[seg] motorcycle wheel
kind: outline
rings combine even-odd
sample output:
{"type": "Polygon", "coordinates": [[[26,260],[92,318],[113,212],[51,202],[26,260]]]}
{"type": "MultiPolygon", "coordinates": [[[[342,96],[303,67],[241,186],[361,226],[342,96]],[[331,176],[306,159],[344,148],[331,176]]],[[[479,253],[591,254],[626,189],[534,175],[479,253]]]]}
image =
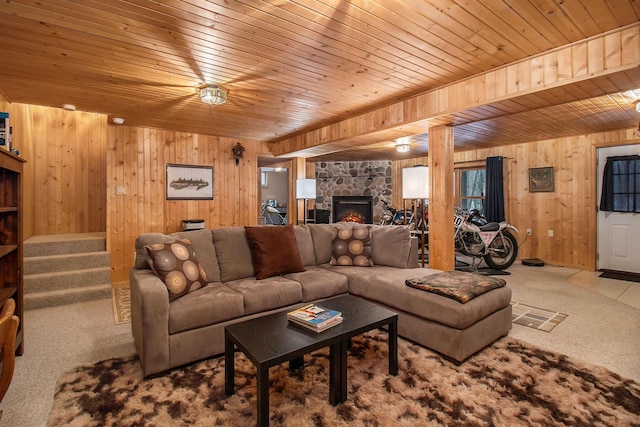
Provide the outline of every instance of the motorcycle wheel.
{"type": "Polygon", "coordinates": [[[484,259],[486,263],[490,268],[498,270],[504,270],[513,264],[517,257],[518,251],[518,246],[516,238],[507,230],[502,231],[503,238],[498,237],[491,242],[489,246],[490,253],[484,256],[484,259]]]}

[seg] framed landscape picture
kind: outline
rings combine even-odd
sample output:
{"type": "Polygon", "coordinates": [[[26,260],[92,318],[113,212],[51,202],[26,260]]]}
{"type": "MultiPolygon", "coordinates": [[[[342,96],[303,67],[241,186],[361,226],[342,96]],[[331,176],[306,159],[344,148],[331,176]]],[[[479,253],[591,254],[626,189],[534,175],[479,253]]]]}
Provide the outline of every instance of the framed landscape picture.
{"type": "Polygon", "coordinates": [[[213,200],[213,166],[167,164],[166,169],[166,200],[213,200]]]}
{"type": "Polygon", "coordinates": [[[539,168],[529,168],[529,192],[554,192],[554,171],[553,167],[541,167],[539,168]]]}

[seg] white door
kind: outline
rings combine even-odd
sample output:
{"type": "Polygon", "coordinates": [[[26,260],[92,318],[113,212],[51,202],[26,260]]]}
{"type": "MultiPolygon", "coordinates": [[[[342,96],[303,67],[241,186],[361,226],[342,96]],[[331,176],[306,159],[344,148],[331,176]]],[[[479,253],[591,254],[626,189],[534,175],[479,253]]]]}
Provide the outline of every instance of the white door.
{"type": "MultiPolygon", "coordinates": [[[[598,211],[597,223],[598,227],[598,269],[604,269],[640,273],[640,214],[598,211]]],[[[640,145],[623,146],[602,148],[598,150],[598,207],[600,202],[604,167],[608,156],[617,156],[635,154],[640,154],[640,145]]]]}

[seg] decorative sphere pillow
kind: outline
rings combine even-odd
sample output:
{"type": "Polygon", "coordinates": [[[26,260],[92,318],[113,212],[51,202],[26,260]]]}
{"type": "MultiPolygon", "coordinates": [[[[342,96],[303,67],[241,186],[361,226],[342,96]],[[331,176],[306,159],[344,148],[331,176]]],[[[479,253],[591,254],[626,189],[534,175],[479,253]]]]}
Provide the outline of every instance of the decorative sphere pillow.
{"type": "Polygon", "coordinates": [[[371,242],[372,228],[369,226],[355,226],[352,228],[335,229],[333,233],[332,244],[332,253],[330,265],[345,266],[355,266],[368,267],[373,266],[371,251],[371,242]]]}
{"type": "Polygon", "coordinates": [[[284,226],[245,226],[246,235],[250,250],[256,277],[259,280],[278,275],[306,271],[302,260],[293,226],[294,225],[286,225],[284,226]]]}
{"type": "Polygon", "coordinates": [[[150,245],[144,247],[148,257],[148,262],[151,268],[159,278],[163,280],[167,287],[169,294],[169,299],[174,300],[206,285],[207,281],[206,275],[196,257],[189,240],[185,239],[150,245]]]}

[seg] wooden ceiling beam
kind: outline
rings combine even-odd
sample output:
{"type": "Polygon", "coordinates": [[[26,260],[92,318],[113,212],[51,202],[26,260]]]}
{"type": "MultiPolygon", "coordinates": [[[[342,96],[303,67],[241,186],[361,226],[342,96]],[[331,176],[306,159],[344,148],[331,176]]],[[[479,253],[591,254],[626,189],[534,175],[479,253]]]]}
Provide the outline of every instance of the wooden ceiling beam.
{"type": "Polygon", "coordinates": [[[441,124],[453,123],[452,118],[470,109],[487,112],[483,120],[497,117],[481,107],[490,106],[501,109],[507,114],[515,114],[525,110],[552,106],[560,103],[577,101],[587,87],[592,96],[607,95],[600,88],[613,84],[618,92],[640,87],[640,22],[564,46],[475,76],[332,124],[270,143],[272,152],[275,156],[313,157],[390,140],[407,135],[411,132],[424,133],[429,127],[441,124]]]}

